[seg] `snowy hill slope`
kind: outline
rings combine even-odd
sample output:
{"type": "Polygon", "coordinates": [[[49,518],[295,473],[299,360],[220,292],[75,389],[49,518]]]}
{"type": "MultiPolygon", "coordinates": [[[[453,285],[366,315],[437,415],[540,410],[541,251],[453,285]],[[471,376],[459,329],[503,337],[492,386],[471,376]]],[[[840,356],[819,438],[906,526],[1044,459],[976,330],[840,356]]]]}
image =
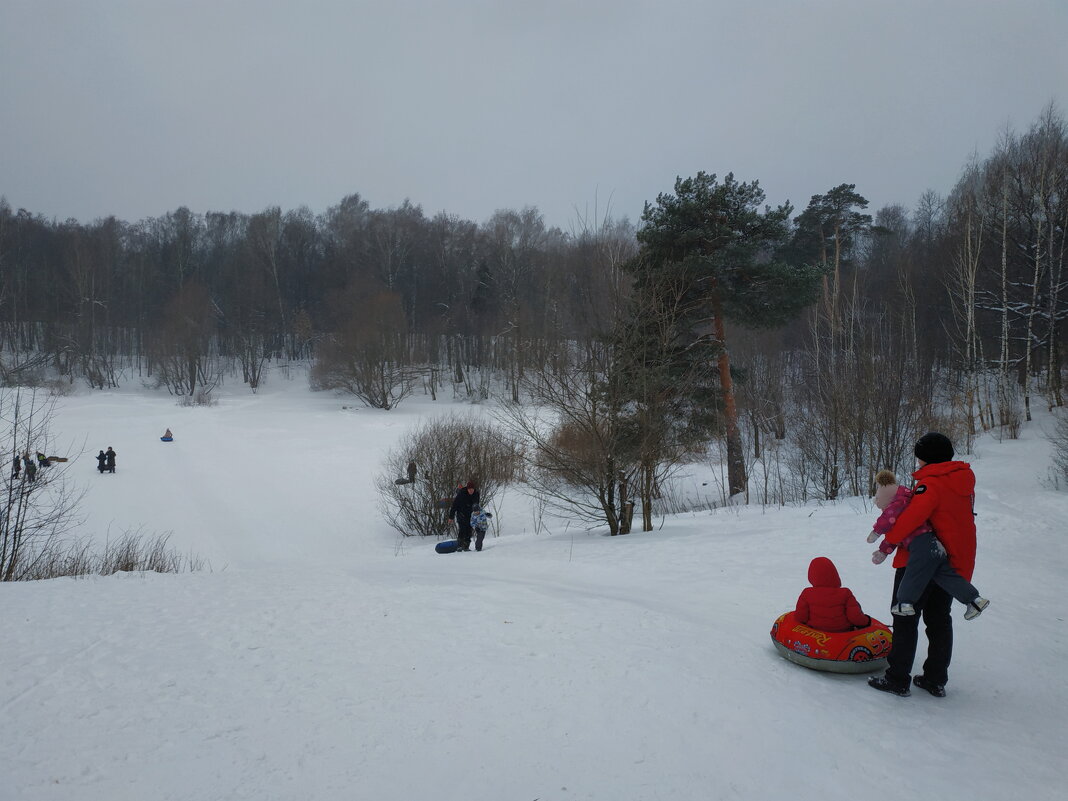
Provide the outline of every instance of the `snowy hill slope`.
{"type": "Polygon", "coordinates": [[[979,555],[975,583],[994,603],[980,619],[966,624],[955,607],[956,643],[948,698],[894,698],[868,689],[863,678],[811,672],[780,659],[767,636],[773,619],[797,600],[812,556],[830,556],[867,611],[887,621],[892,570],[869,563],[871,506],[860,500],[788,509],[731,509],[669,518],[660,531],[615,538],[560,527],[539,537],[520,502],[501,514],[503,532],[480,554],[436,555],[429,542],[398,538],[379,517],[371,477],[401,431],[439,406],[417,401],[391,413],[343,410],[339,401],[283,382],[256,396],[233,396],[208,409],[181,409],[166,397],[132,391],[65,398],[54,429],[60,442],[86,442],[91,453],[75,466],[87,486],[87,531],[134,527],[173,532],[173,544],[209,558],[216,572],[187,575],[139,575],[0,586],[0,766],[0,799],[434,799],[438,801],[563,799],[852,799],[858,797],[967,799],[1060,798],[1068,703],[1062,581],[1068,573],[1068,495],[1043,487],[1050,452],[1037,422],[1015,442],[981,440],[972,459],[979,481],[979,555]],[[97,476],[90,455],[110,444],[120,453],[115,476],[97,476]],[[168,425],[177,441],[163,445],[157,438],[168,425]]]}

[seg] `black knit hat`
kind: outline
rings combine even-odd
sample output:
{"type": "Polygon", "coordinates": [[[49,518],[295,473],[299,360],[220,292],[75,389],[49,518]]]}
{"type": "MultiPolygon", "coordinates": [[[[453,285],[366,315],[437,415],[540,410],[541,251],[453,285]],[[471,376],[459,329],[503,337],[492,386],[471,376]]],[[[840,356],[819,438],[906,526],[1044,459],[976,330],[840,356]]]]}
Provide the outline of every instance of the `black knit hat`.
{"type": "Polygon", "coordinates": [[[923,435],[915,445],[914,453],[917,458],[929,464],[940,463],[951,461],[955,455],[952,443],[945,435],[935,432],[930,432],[923,435]]]}

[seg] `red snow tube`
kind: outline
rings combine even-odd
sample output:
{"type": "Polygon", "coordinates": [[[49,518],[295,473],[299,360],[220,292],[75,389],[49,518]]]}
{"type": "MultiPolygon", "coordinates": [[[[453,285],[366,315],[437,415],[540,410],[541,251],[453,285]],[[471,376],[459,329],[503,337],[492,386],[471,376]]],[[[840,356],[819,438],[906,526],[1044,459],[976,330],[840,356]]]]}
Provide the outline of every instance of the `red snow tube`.
{"type": "Polygon", "coordinates": [[[771,628],[771,636],[776,648],[782,656],[790,661],[814,669],[842,673],[863,673],[886,669],[888,655],[891,649],[892,637],[889,627],[873,618],[871,625],[865,628],[841,632],[825,632],[797,622],[794,611],[790,611],[778,617],[771,628]]]}

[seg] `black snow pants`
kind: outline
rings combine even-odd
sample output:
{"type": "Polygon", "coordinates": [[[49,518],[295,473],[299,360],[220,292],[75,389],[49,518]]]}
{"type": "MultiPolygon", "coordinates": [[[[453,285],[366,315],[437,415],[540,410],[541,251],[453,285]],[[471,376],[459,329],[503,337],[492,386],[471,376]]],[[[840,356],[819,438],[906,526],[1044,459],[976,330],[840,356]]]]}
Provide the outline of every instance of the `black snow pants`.
{"type": "MultiPolygon", "coordinates": [[[[888,658],[888,666],[885,677],[896,685],[908,687],[911,683],[911,673],[917,649],[919,621],[922,615],[928,641],[928,654],[923,666],[923,674],[932,683],[944,685],[948,680],[948,668],[952,657],[953,634],[951,613],[952,597],[933,581],[926,585],[914,604],[917,614],[906,616],[894,615],[892,648],[888,658]]],[[[898,591],[907,568],[898,568],[895,575],[892,605],[899,603],[898,591]]]]}
{"type": "Polygon", "coordinates": [[[470,550],[472,534],[472,528],[470,524],[470,515],[465,516],[461,515],[457,522],[459,530],[457,540],[458,550],[470,550]]]}

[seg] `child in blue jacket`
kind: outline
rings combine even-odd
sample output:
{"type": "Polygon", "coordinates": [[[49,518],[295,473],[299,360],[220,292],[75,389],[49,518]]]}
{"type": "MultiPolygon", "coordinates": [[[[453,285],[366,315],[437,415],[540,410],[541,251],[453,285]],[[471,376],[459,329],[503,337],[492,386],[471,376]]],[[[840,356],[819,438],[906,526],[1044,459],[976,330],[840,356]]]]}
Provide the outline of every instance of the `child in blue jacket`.
{"type": "Polygon", "coordinates": [[[484,511],[478,506],[473,506],[472,511],[470,525],[475,534],[475,551],[482,551],[483,542],[492,514],[484,511]]]}

